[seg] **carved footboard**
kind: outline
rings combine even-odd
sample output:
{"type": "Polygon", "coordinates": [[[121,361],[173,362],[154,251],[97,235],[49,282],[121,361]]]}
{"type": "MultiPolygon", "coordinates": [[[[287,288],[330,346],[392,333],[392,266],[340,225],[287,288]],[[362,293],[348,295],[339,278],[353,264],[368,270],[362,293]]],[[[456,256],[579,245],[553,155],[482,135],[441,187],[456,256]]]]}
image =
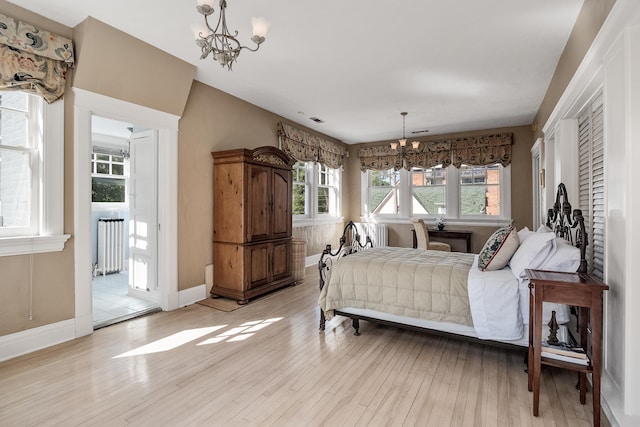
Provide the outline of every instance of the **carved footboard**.
{"type": "MultiPolygon", "coordinates": [[[[333,253],[331,244],[327,244],[321,255],[318,265],[319,275],[319,288],[321,291],[330,275],[333,261],[345,256],[374,246],[368,235],[366,238],[366,242],[362,244],[360,235],[354,222],[350,220],[345,226],[339,242],[340,244],[337,250],[333,253]]],[[[325,317],[324,312],[320,308],[320,323],[319,327],[320,331],[325,331],[325,317]]]]}

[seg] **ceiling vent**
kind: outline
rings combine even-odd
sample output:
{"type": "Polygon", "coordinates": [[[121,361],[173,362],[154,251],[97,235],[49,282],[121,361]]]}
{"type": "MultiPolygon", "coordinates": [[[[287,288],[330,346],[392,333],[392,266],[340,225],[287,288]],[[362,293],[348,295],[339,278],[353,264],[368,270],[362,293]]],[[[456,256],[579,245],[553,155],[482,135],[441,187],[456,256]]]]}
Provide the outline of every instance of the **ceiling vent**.
{"type": "Polygon", "coordinates": [[[411,134],[419,134],[426,133],[430,130],[426,129],[424,130],[412,131],[411,134]]]}
{"type": "Polygon", "coordinates": [[[310,117],[310,121],[311,120],[317,123],[324,123],[324,121],[316,117],[310,117]]]}

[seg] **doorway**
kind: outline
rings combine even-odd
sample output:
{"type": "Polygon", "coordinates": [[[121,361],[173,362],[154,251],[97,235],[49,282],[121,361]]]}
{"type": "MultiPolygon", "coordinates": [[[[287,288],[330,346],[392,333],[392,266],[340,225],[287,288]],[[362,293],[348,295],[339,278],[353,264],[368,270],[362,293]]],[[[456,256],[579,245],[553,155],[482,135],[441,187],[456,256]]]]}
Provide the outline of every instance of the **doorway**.
{"type": "Polygon", "coordinates": [[[157,262],[157,146],[158,142],[157,131],[130,123],[94,115],[91,119],[92,150],[91,155],[91,179],[92,199],[91,203],[92,269],[93,273],[92,288],[93,320],[94,330],[126,320],[159,311],[159,288],[155,273],[157,262]]]}
{"type": "Polygon", "coordinates": [[[156,129],[158,134],[158,147],[157,168],[163,172],[157,176],[157,191],[158,197],[157,210],[158,220],[157,263],[158,303],[161,309],[166,311],[178,308],[180,303],[177,282],[177,168],[178,116],[73,87],[74,103],[74,137],[73,152],[74,174],[73,190],[74,198],[74,218],[73,231],[74,235],[75,285],[74,337],[80,337],[93,333],[92,269],[91,204],[91,164],[88,160],[91,156],[92,117],[95,115],[125,122],[137,123],[148,129],[156,129]]]}

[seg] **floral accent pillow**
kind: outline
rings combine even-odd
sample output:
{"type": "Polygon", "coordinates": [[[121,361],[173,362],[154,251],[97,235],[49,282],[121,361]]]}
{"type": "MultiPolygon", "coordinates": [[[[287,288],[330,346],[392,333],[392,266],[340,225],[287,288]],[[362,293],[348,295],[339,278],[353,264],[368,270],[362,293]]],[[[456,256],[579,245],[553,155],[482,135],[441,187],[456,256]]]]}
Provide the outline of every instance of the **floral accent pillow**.
{"type": "Polygon", "coordinates": [[[492,234],[487,241],[480,252],[478,258],[478,268],[483,271],[492,271],[501,269],[505,267],[517,249],[520,243],[516,229],[512,226],[508,226],[499,229],[492,234]]]}

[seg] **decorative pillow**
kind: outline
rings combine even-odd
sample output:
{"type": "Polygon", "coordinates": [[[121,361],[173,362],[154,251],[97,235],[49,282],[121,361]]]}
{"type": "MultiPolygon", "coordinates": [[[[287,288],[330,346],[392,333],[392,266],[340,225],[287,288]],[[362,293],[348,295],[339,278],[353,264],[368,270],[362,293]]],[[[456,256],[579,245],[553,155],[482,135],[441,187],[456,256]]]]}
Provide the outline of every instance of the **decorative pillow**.
{"type": "Polygon", "coordinates": [[[498,229],[487,241],[480,252],[478,258],[478,266],[481,271],[492,271],[501,269],[505,267],[518,247],[519,243],[518,234],[513,226],[509,226],[498,229]]]}
{"type": "Polygon", "coordinates": [[[532,231],[527,228],[529,227],[525,227],[518,231],[518,236],[520,243],[521,244],[523,243],[526,238],[535,233],[535,232],[532,231]]]}
{"type": "Polygon", "coordinates": [[[515,277],[520,278],[526,278],[525,268],[538,269],[545,261],[547,257],[551,256],[556,249],[556,245],[552,241],[557,236],[552,232],[537,232],[528,236],[524,242],[522,242],[511,258],[509,264],[515,277]]]}

